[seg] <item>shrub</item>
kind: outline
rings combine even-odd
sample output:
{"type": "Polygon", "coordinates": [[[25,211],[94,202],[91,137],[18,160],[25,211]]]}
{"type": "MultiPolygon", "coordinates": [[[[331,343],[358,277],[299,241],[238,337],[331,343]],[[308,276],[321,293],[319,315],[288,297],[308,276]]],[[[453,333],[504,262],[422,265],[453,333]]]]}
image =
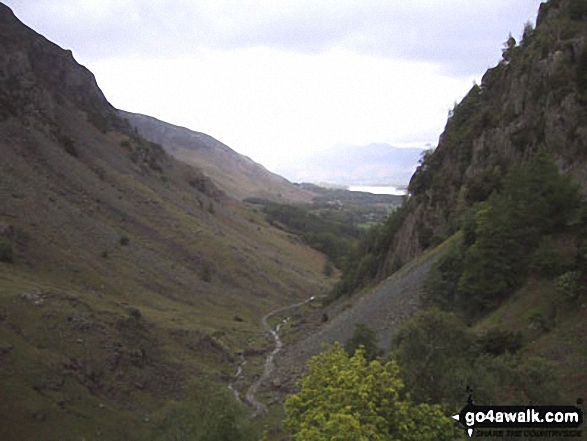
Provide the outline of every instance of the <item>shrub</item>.
{"type": "Polygon", "coordinates": [[[211,266],[208,262],[204,262],[204,263],[201,268],[199,276],[201,280],[208,283],[212,281],[212,270],[211,266]]]}
{"type": "Polygon", "coordinates": [[[507,352],[514,353],[521,349],[522,345],[522,336],[520,332],[515,332],[493,328],[488,331],[477,338],[477,341],[480,347],[480,351],[495,356],[501,355],[507,352]]]}
{"type": "Polygon", "coordinates": [[[154,417],[153,441],[189,440],[194,441],[219,440],[250,441],[259,439],[259,435],[246,416],[246,410],[244,406],[236,401],[228,389],[220,387],[200,379],[190,387],[187,393],[187,397],[182,401],[169,400],[160,414],[154,417]]]}
{"type": "Polygon", "coordinates": [[[344,348],[347,353],[351,356],[354,355],[357,349],[363,348],[365,357],[368,360],[373,360],[381,355],[382,351],[377,347],[376,340],[376,335],[374,331],[364,324],[359,323],[355,325],[355,329],[351,338],[345,343],[344,348]]]}
{"type": "Polygon", "coordinates": [[[67,136],[63,136],[61,140],[64,150],[70,155],[75,158],[79,157],[79,152],[75,143],[73,139],[67,136]]]}
{"type": "Polygon", "coordinates": [[[336,344],[323,353],[310,359],[308,363],[309,373],[303,376],[300,382],[300,392],[287,398],[285,405],[286,418],[282,426],[292,434],[292,440],[385,440],[389,439],[400,440],[432,439],[441,441],[455,439],[456,425],[442,413],[440,406],[425,404],[415,404],[402,394],[404,387],[397,365],[393,360],[383,364],[377,360],[370,362],[366,359],[362,350],[357,350],[351,357],[336,344]]]}
{"type": "Polygon", "coordinates": [[[537,272],[541,275],[549,277],[554,277],[559,275],[571,264],[565,261],[564,257],[559,249],[555,245],[551,236],[544,236],[541,240],[538,248],[532,256],[530,264],[531,269],[537,272]]]}
{"type": "Polygon", "coordinates": [[[420,312],[410,319],[402,323],[400,330],[394,338],[394,354],[402,370],[404,381],[414,400],[418,402],[459,402],[467,383],[468,371],[474,348],[472,335],[464,323],[453,314],[433,309],[420,312]]]}
{"type": "Polygon", "coordinates": [[[557,290],[566,300],[571,301],[576,300],[581,294],[585,292],[585,288],[582,283],[581,277],[581,273],[578,271],[570,271],[561,275],[557,280],[557,290]]]}
{"type": "Polygon", "coordinates": [[[13,262],[13,251],[11,242],[6,238],[2,237],[0,237],[0,262],[4,262],[11,263],[13,262]]]}
{"type": "Polygon", "coordinates": [[[122,237],[121,235],[119,242],[121,246],[127,246],[129,244],[130,240],[128,236],[124,235],[122,237]]]}

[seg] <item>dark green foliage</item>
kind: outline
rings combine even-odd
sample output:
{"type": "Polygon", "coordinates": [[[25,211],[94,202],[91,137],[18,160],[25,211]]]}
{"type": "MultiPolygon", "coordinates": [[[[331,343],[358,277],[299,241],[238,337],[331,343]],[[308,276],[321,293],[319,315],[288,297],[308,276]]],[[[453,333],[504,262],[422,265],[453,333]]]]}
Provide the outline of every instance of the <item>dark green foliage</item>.
{"type": "MultiPolygon", "coordinates": [[[[487,201],[479,205],[474,216],[474,241],[467,250],[465,258],[463,272],[459,280],[458,289],[466,298],[466,309],[479,313],[497,306],[525,281],[530,263],[529,257],[539,245],[543,235],[561,230],[573,216],[579,203],[577,188],[567,177],[561,175],[555,165],[544,155],[539,153],[526,165],[512,168],[504,180],[504,187],[501,192],[492,194],[487,201]]],[[[466,238],[469,244],[472,238],[470,232],[466,238]]]]}
{"type": "Polygon", "coordinates": [[[501,188],[501,176],[492,170],[486,170],[470,180],[467,187],[465,195],[466,202],[470,205],[486,200],[493,191],[499,191],[501,188]]]}
{"type": "Polygon", "coordinates": [[[507,62],[511,61],[514,52],[516,48],[517,43],[514,37],[510,34],[508,39],[504,44],[504,46],[502,50],[502,55],[503,59],[507,62]]]}
{"type": "Polygon", "coordinates": [[[451,246],[449,250],[445,253],[433,267],[424,285],[424,293],[422,301],[425,306],[435,306],[445,310],[454,310],[458,304],[462,301],[457,290],[458,282],[463,270],[464,255],[465,249],[459,242],[451,246]]]}
{"type": "Polygon", "coordinates": [[[473,388],[475,400],[488,405],[493,404],[501,405],[506,404],[532,403],[537,404],[551,404],[560,402],[560,384],[561,379],[556,376],[556,365],[541,357],[506,353],[497,357],[489,354],[479,354],[472,361],[470,367],[470,380],[469,385],[473,388]]]}
{"type": "Polygon", "coordinates": [[[144,165],[155,171],[159,172],[163,172],[163,165],[166,160],[167,155],[161,145],[142,139],[144,138],[137,137],[134,144],[129,144],[131,148],[129,157],[135,164],[144,165]]]}
{"type": "Polygon", "coordinates": [[[354,242],[360,236],[360,232],[354,225],[325,218],[311,212],[305,207],[273,203],[266,203],[263,209],[270,224],[278,226],[283,226],[289,231],[300,236],[305,243],[328,256],[335,266],[341,267],[344,259],[351,250],[354,242]]]}
{"type": "Polygon", "coordinates": [[[246,409],[234,399],[226,388],[199,380],[197,384],[191,387],[188,393],[189,397],[181,402],[170,402],[165,408],[161,416],[155,419],[155,428],[153,432],[153,441],[241,441],[259,439],[259,434],[255,434],[246,416],[246,409]]]}
{"type": "Polygon", "coordinates": [[[470,314],[479,313],[495,307],[525,280],[526,255],[519,232],[510,222],[511,218],[506,210],[509,206],[508,200],[496,195],[489,199],[477,213],[476,218],[476,240],[466,252],[463,268],[463,272],[458,283],[458,289],[464,296],[466,303],[462,305],[470,314]]]}
{"type": "Polygon", "coordinates": [[[121,236],[119,240],[119,244],[122,246],[127,246],[130,242],[130,240],[128,236],[124,235],[122,236],[121,236]]]}
{"type": "Polygon", "coordinates": [[[559,397],[560,379],[556,378],[554,365],[541,358],[518,353],[522,346],[522,337],[517,333],[499,330],[491,330],[484,334],[477,335],[452,314],[432,309],[421,312],[403,324],[394,341],[391,355],[397,359],[407,388],[416,402],[446,403],[450,406],[461,406],[465,399],[467,386],[473,387],[476,402],[485,404],[554,403],[559,397]]]}
{"type": "MultiPolygon", "coordinates": [[[[389,216],[384,224],[378,225],[370,228],[358,244],[353,249],[346,259],[346,263],[343,267],[343,274],[340,281],[336,284],[332,291],[328,294],[327,303],[346,295],[350,295],[357,290],[366,285],[375,281],[379,272],[381,265],[390,249],[396,233],[401,226],[407,213],[406,207],[402,206],[397,209],[389,216]]],[[[401,267],[400,262],[395,262],[391,269],[393,272],[401,267]]]]}
{"type": "Polygon", "coordinates": [[[469,361],[473,355],[473,337],[463,323],[453,314],[433,309],[420,312],[413,318],[403,323],[400,331],[394,339],[394,355],[400,365],[407,388],[416,402],[430,402],[439,403],[448,401],[454,403],[459,402],[466,387],[470,373],[468,369],[469,361]]]}
{"type": "Polygon", "coordinates": [[[383,353],[376,343],[376,333],[366,325],[360,323],[355,325],[355,328],[352,337],[345,343],[344,348],[347,353],[351,356],[354,355],[355,351],[361,346],[364,350],[364,355],[367,360],[373,360],[383,353]]]}
{"type": "Polygon", "coordinates": [[[204,262],[201,267],[199,276],[201,280],[208,283],[212,281],[212,268],[209,262],[204,262]]]}
{"type": "Polygon", "coordinates": [[[479,350],[483,353],[489,354],[495,356],[501,355],[507,352],[514,353],[521,349],[522,345],[523,345],[522,336],[520,332],[505,331],[498,328],[491,328],[490,330],[477,337],[477,342],[479,346],[479,350]]]}
{"type": "Polygon", "coordinates": [[[330,277],[333,275],[334,269],[332,263],[328,260],[325,264],[323,271],[324,275],[328,277],[330,277]]]}
{"type": "Polygon", "coordinates": [[[60,133],[59,138],[60,142],[65,152],[72,156],[76,158],[79,157],[79,151],[76,145],[74,140],[70,137],[66,135],[60,133]]]}
{"type": "Polygon", "coordinates": [[[560,275],[573,266],[573,262],[569,261],[563,256],[562,252],[554,243],[552,236],[544,236],[541,240],[538,247],[531,257],[530,266],[531,271],[546,277],[555,277],[560,275]]]}
{"type": "Polygon", "coordinates": [[[433,154],[434,150],[427,150],[422,153],[422,157],[420,158],[419,165],[410,180],[408,188],[409,193],[413,195],[417,195],[423,192],[431,184],[434,171],[438,168],[439,164],[436,160],[438,156],[433,154]]]}
{"type": "Polygon", "coordinates": [[[0,237],[0,262],[12,263],[13,261],[13,253],[12,244],[10,240],[4,237],[0,237]]]}
{"type": "Polygon", "coordinates": [[[577,58],[576,69],[576,79],[579,90],[583,92],[587,89],[587,48],[583,48],[583,49],[580,53],[577,58]]]}
{"type": "Polygon", "coordinates": [[[574,301],[587,292],[587,284],[585,283],[585,279],[581,271],[568,271],[560,276],[557,280],[557,289],[566,301],[574,301]]]}
{"type": "Polygon", "coordinates": [[[193,176],[195,177],[190,177],[188,180],[189,185],[197,190],[202,193],[206,194],[208,187],[208,183],[205,177],[201,176],[193,176]]]}
{"type": "Polygon", "coordinates": [[[97,129],[103,133],[106,133],[110,129],[111,123],[108,117],[97,112],[87,112],[87,119],[90,124],[94,125],[97,129]]]}
{"type": "Polygon", "coordinates": [[[428,249],[432,245],[434,233],[432,229],[420,223],[417,228],[418,238],[420,246],[423,250],[428,249]]]}
{"type": "Polygon", "coordinates": [[[587,18],[587,2],[584,0],[568,0],[568,13],[571,19],[576,20],[582,20],[587,18]]]}

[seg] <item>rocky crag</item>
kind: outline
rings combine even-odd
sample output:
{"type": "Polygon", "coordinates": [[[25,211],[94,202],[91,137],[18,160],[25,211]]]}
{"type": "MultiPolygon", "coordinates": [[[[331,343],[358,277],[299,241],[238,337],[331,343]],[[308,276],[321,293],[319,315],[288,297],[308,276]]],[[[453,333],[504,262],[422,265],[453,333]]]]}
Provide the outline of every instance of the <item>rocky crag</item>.
{"type": "Polygon", "coordinates": [[[454,232],[459,215],[468,207],[485,199],[512,166],[528,161],[539,149],[553,157],[561,170],[572,175],[585,192],[587,188],[587,169],[585,165],[587,140],[587,8],[581,0],[552,0],[541,4],[535,28],[527,25],[521,42],[511,38],[504,44],[503,59],[499,64],[485,73],[480,84],[473,87],[462,101],[453,109],[435,151],[426,155],[409,183],[408,215],[396,235],[385,260],[379,268],[377,278],[382,279],[389,275],[399,263],[404,264],[421,254],[431,236],[436,236],[438,241],[454,232]]]}

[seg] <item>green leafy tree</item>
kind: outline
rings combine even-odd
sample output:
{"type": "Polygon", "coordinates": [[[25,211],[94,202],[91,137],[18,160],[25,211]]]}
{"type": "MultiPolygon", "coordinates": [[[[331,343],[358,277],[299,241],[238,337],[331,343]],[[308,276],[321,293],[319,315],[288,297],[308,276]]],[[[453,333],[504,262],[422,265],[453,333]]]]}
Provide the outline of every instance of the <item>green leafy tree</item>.
{"type": "Polygon", "coordinates": [[[369,360],[373,360],[382,354],[376,343],[376,335],[374,331],[364,324],[360,323],[355,325],[355,329],[351,338],[346,342],[344,347],[347,353],[352,356],[361,346],[363,348],[365,357],[369,360]]]}
{"type": "Polygon", "coordinates": [[[463,395],[470,378],[470,361],[474,356],[473,336],[463,322],[453,314],[435,309],[429,309],[416,314],[413,318],[403,323],[399,332],[394,339],[394,345],[393,352],[402,370],[406,386],[414,399],[419,402],[448,403],[453,404],[462,402],[467,397],[463,395]]]}
{"type": "Polygon", "coordinates": [[[547,234],[560,231],[573,217],[579,204],[579,197],[577,188],[568,177],[560,174],[558,168],[547,155],[539,152],[526,164],[512,169],[505,178],[502,192],[493,192],[488,200],[479,204],[472,224],[467,226],[466,242],[472,242],[465,256],[463,271],[458,283],[458,290],[464,294],[467,311],[480,313],[497,306],[516,289],[522,285],[527,275],[529,263],[529,257],[539,245],[542,237],[547,234]]]}
{"type": "Polygon", "coordinates": [[[291,433],[294,440],[302,441],[351,440],[420,440],[425,439],[454,440],[458,433],[449,417],[444,416],[439,406],[424,404],[415,405],[407,399],[402,399],[401,393],[404,387],[397,364],[392,360],[384,364],[376,360],[370,362],[365,358],[364,350],[359,347],[351,357],[338,345],[334,345],[323,353],[312,358],[308,363],[309,373],[301,379],[299,393],[288,397],[285,404],[286,418],[283,426],[291,433]]]}
{"type": "Polygon", "coordinates": [[[476,214],[476,241],[467,251],[464,263],[464,270],[458,282],[458,290],[465,294],[463,308],[470,313],[481,313],[485,310],[495,307],[510,293],[524,281],[526,262],[526,254],[521,243],[522,239],[518,231],[511,222],[508,200],[494,193],[476,214]]]}
{"type": "Polygon", "coordinates": [[[153,441],[251,441],[258,438],[258,434],[254,432],[247,417],[247,412],[243,405],[237,402],[228,390],[201,380],[192,385],[189,390],[187,399],[179,402],[168,402],[161,415],[155,418],[155,428],[153,434],[153,441]]]}

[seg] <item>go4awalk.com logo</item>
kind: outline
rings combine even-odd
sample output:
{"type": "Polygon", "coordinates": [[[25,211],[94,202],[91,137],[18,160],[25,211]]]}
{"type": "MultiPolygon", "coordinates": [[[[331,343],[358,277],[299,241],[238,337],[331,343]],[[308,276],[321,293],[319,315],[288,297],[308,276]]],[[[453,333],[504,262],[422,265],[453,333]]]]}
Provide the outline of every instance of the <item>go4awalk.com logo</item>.
{"type": "Polygon", "coordinates": [[[475,406],[470,396],[467,405],[457,414],[451,417],[460,422],[466,429],[469,437],[510,437],[553,438],[581,438],[582,432],[579,428],[583,423],[582,400],[577,400],[577,406],[475,406]]]}

